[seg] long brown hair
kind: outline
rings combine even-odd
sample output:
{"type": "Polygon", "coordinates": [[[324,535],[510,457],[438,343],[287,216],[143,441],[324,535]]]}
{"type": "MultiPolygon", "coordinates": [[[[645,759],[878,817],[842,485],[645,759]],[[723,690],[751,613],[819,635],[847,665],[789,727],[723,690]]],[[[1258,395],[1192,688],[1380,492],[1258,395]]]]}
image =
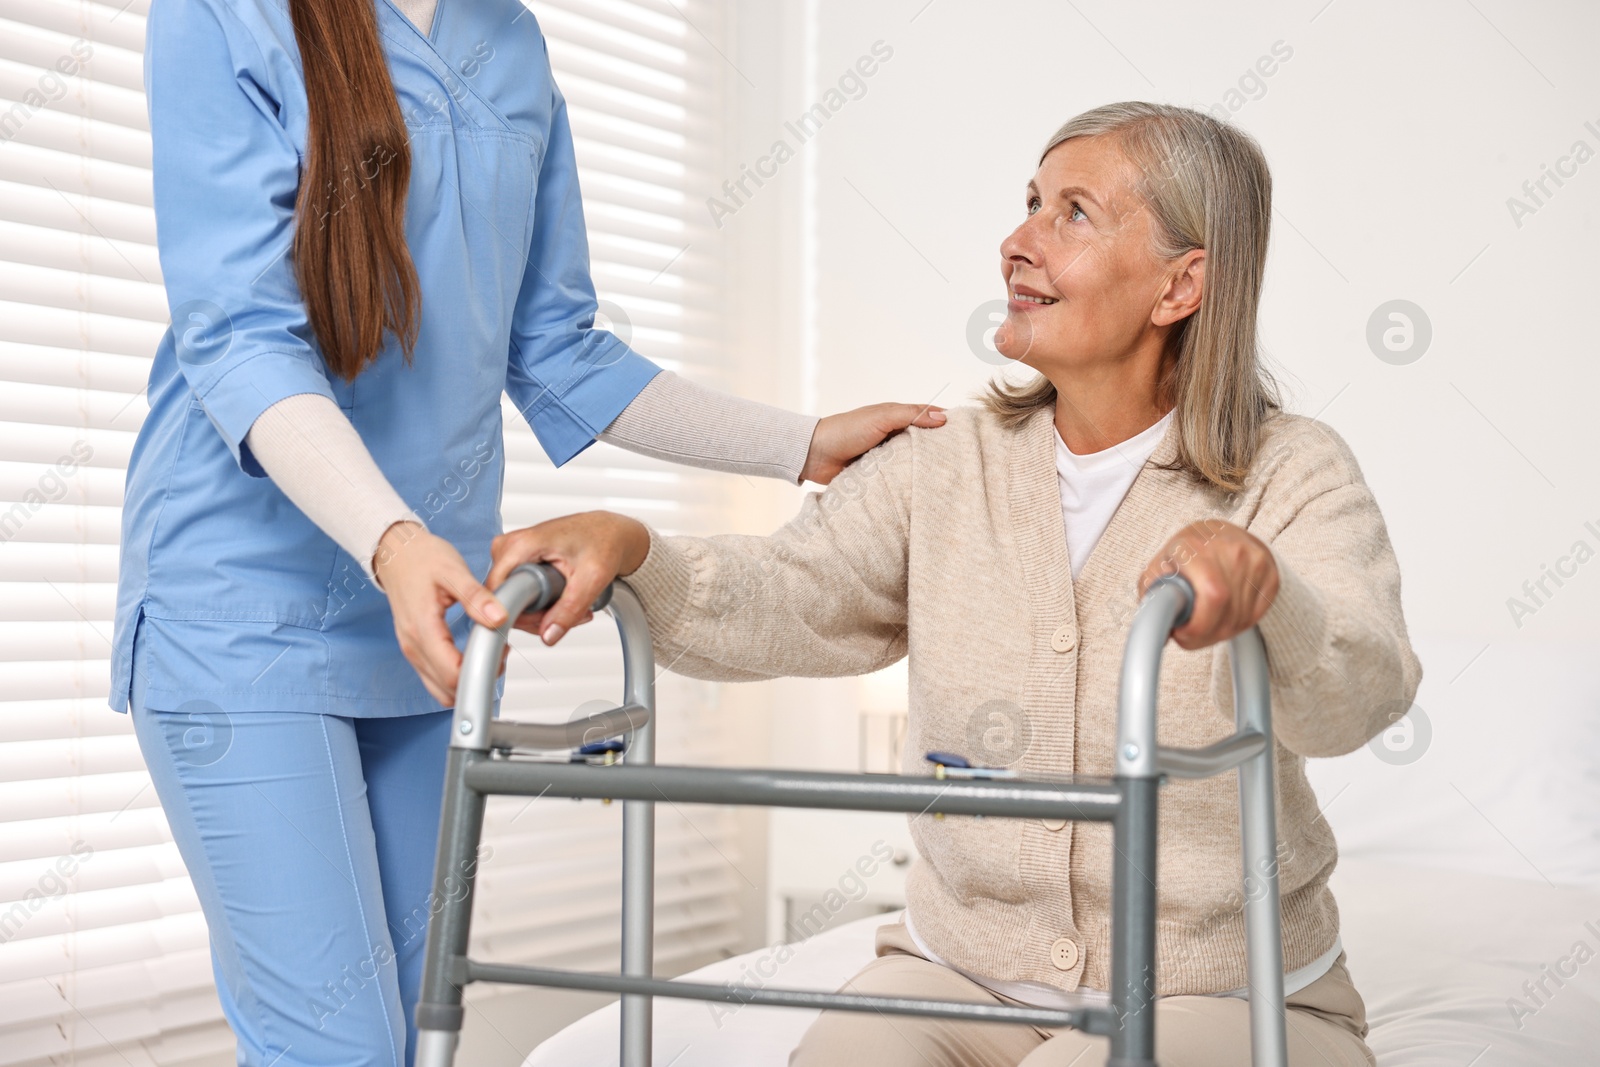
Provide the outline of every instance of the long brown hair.
{"type": "MultiPolygon", "coordinates": [[[[1172,466],[1231,493],[1240,489],[1260,446],[1264,422],[1282,404],[1278,385],[1261,361],[1257,333],[1257,313],[1263,282],[1271,219],[1271,175],[1259,146],[1247,133],[1194,109],[1144,102],[1124,102],[1101,106],[1072,118],[1051,137],[1039,159],[1072,137],[1111,135],[1140,175],[1135,189],[1152,216],[1156,255],[1165,261],[1202,247],[1208,251],[1203,299],[1198,309],[1174,328],[1167,341],[1175,360],[1170,379],[1161,382],[1174,396],[1178,451],[1172,466]]],[[[1021,386],[992,382],[983,402],[1011,424],[1056,401],[1056,388],[1043,377],[1021,386]]]]}
{"type": "Polygon", "coordinates": [[[374,0],[288,0],[301,58],[309,111],[306,162],[297,197],[293,258],[298,285],[328,368],[348,382],[376,357],[388,330],[400,339],[406,362],[410,364],[419,326],[421,301],[417,274],[405,240],[404,215],[411,163],[406,129],[379,39],[374,0]]]}

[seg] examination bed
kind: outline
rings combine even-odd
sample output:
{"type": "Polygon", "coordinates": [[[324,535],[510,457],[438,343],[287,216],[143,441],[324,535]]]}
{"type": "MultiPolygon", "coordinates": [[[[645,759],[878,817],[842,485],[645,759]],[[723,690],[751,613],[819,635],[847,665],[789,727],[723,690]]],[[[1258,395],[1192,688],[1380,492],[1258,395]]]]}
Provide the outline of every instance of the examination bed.
{"type": "MultiPolygon", "coordinates": [[[[1600,956],[1579,965],[1572,949],[1580,941],[1600,953],[1600,891],[1551,887],[1531,880],[1410,867],[1371,860],[1342,862],[1331,884],[1340,907],[1343,941],[1353,978],[1365,998],[1371,1030],[1368,1039],[1381,1067],[1571,1067],[1600,1062],[1600,956]],[[1544,984],[1552,994],[1537,1008],[1522,987],[1563,962],[1574,976],[1544,984]],[[1513,1015],[1507,1002],[1514,997],[1534,1013],[1513,1015]]],[[[660,1000],[655,1011],[655,1063],[675,1067],[786,1067],[788,1056],[817,1012],[660,1000]]],[[[794,945],[794,955],[773,976],[772,983],[832,991],[873,958],[873,931],[894,914],[853,921],[794,945]]],[[[541,1044],[527,1059],[524,1067],[617,1067],[618,1008],[614,1003],[583,1018],[541,1044]]],[[[708,983],[743,982],[770,948],[719,962],[681,977],[708,983]]]]}

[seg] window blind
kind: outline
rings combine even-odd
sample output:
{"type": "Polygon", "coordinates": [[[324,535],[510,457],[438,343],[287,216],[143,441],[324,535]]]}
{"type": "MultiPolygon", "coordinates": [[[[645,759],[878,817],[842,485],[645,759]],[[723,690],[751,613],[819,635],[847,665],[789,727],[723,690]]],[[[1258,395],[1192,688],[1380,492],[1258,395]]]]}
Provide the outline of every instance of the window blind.
{"type": "MultiPolygon", "coordinates": [[[[150,357],[167,325],[151,202],[149,137],[142,87],[143,28],[149,0],[0,0],[0,1065],[231,1063],[231,1042],[214,993],[203,918],[152,789],[127,717],[105,707],[125,465],[142,418],[150,357]]],[[[544,30],[574,126],[595,274],[606,319],[639,350],[693,379],[717,385],[725,372],[715,315],[722,279],[720,247],[698,204],[720,162],[722,0],[551,0],[530,5],[544,30]]],[[[499,798],[489,806],[473,952],[503,961],[616,964],[621,805],[499,798]]],[[[723,525],[717,478],[598,445],[556,473],[508,401],[504,516],[508,528],[591,506],[632,512],[668,530],[698,531],[723,525]]],[[[724,811],[662,807],[658,815],[658,970],[669,974],[735,942],[733,888],[739,877],[731,817],[724,811]]],[[[507,671],[506,713],[555,721],[620,695],[620,656],[608,618],[548,650],[520,634],[507,671]]],[[[665,675],[659,687],[661,761],[720,762],[716,688],[665,675]]]]}

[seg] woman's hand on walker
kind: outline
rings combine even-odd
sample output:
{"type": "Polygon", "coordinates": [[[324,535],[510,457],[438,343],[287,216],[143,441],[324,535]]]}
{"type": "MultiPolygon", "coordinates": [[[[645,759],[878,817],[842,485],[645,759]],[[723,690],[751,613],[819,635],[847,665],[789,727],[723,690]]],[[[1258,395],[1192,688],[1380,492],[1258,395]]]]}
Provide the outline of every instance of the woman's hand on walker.
{"type": "Polygon", "coordinates": [[[880,403],[821,418],[816,426],[801,476],[802,480],[824,485],[830,483],[848,464],[892,435],[911,426],[934,428],[945,424],[947,417],[944,409],[927,405],[880,403]]]}
{"type": "Polygon", "coordinates": [[[1194,650],[1225,641],[1257,624],[1271,606],[1279,587],[1279,572],[1271,552],[1263,542],[1236,525],[1213,519],[1186,525],[1165,544],[1140,577],[1137,588],[1140,598],[1154,579],[1174,572],[1186,578],[1195,590],[1195,602],[1189,621],[1172,633],[1179,647],[1194,650]]]}
{"type": "Polygon", "coordinates": [[[374,557],[374,573],[390,604],[400,648],[431,694],[445,707],[453,707],[462,658],[444,618],[449,606],[459,602],[472,621],[496,628],[506,620],[506,610],[476,578],[455,546],[413,522],[396,522],[385,531],[374,557]]]}
{"type": "Polygon", "coordinates": [[[591,606],[614,578],[631,574],[642,564],[650,549],[649,530],[636,520],[609,512],[596,511],[577,514],[509,532],[494,539],[491,549],[493,562],[485,584],[497,589],[517,566],[527,563],[551,563],[566,579],[565,590],[555,605],[541,613],[519,615],[513,626],[539,635],[546,645],[555,645],[567,631],[592,619],[591,606]]]}

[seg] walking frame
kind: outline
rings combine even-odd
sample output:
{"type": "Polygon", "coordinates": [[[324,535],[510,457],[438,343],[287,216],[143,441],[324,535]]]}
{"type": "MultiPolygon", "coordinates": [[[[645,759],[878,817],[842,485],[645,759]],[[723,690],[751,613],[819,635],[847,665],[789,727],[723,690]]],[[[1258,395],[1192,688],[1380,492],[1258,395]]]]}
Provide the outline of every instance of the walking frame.
{"type": "MultiPolygon", "coordinates": [[[[476,980],[620,993],[622,1067],[651,1067],[653,997],[1072,1027],[1110,1038],[1109,1067],[1155,1067],[1155,958],[1157,794],[1164,777],[1205,778],[1239,768],[1252,1067],[1287,1067],[1268,672],[1264,644],[1254,628],[1231,639],[1236,733],[1200,750],[1156,745],[1158,676],[1163,646],[1193,610],[1190,583],[1175,574],[1152,582],[1132,621],[1121,671],[1115,776],[1107,779],[974,779],[654,765],[654,662],[643,606],[626,582],[615,581],[595,608],[609,610],[618,625],[624,660],[624,704],[565,724],[531,724],[493,718],[495,684],[510,625],[474,628],[466,646],[449,750],[434,890],[436,912],[428,929],[418,1022],[417,1067],[452,1067],[463,1017],[463,988],[476,980]],[[654,815],[657,802],[741,805],[1110,822],[1114,828],[1110,1003],[1061,1009],[662,980],[652,975],[654,815]],[[483,962],[467,957],[476,860],[486,798],[491,795],[621,799],[623,828],[621,974],[604,974],[483,962]],[[626,743],[620,763],[605,766],[518,759],[514,752],[569,749],[620,737],[626,743]]],[[[547,564],[518,567],[496,593],[512,618],[553,605],[564,587],[562,576],[547,564]]]]}

